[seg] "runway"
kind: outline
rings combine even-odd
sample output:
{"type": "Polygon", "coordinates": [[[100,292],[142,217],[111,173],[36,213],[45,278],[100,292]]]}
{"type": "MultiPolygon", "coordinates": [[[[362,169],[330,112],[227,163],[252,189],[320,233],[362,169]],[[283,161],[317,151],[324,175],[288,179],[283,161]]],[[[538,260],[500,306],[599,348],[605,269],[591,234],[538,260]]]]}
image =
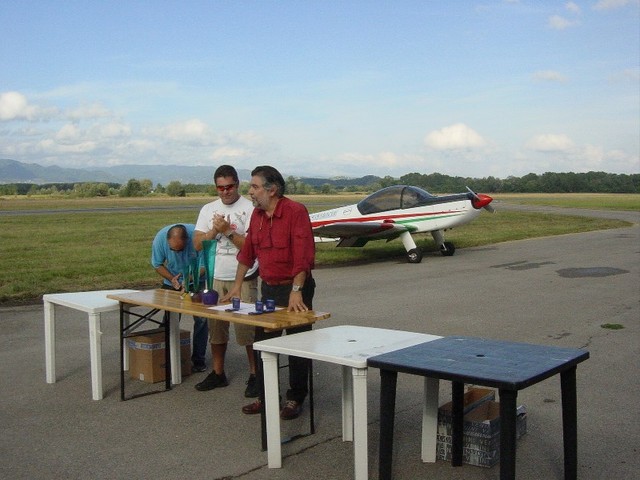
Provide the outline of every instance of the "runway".
{"type": "MultiPolygon", "coordinates": [[[[578,366],[578,479],[635,478],[640,470],[640,414],[637,401],[640,390],[640,212],[605,213],[636,223],[626,228],[502,243],[478,248],[460,249],[450,258],[435,252],[426,254],[421,264],[408,264],[401,260],[316,270],[315,310],[331,311],[332,317],[314,328],[338,325],[364,325],[444,335],[456,334],[587,349],[591,358],[578,366]],[[604,324],[619,325],[621,329],[602,328],[604,324]]],[[[244,350],[230,341],[227,360],[229,388],[200,393],[193,388],[204,374],[192,375],[173,391],[125,402],[119,400],[116,315],[103,320],[103,376],[107,391],[104,401],[91,401],[87,317],[67,310],[58,325],[58,383],[45,384],[42,305],[0,309],[0,371],[4,382],[0,394],[0,416],[2,424],[0,478],[145,478],[164,479],[191,478],[260,480],[269,479],[353,479],[353,445],[341,441],[340,370],[321,363],[314,365],[317,433],[283,446],[283,469],[269,471],[265,452],[260,451],[258,419],[241,414],[246,375],[244,350]]],[[[517,444],[517,479],[563,479],[560,389],[558,376],[519,392],[518,403],[528,406],[528,432],[517,444]]],[[[420,459],[421,378],[399,376],[394,465],[395,478],[411,480],[418,478],[485,480],[499,477],[499,467],[487,469],[467,465],[453,469],[447,461],[424,465],[420,459]]],[[[377,370],[369,370],[369,477],[377,479],[378,412],[379,378],[377,370]]],[[[305,415],[284,425],[285,433],[296,433],[307,424],[305,415]]],[[[441,381],[440,404],[449,400],[449,384],[441,381]]],[[[186,318],[181,327],[191,329],[192,319],[186,318]]]]}

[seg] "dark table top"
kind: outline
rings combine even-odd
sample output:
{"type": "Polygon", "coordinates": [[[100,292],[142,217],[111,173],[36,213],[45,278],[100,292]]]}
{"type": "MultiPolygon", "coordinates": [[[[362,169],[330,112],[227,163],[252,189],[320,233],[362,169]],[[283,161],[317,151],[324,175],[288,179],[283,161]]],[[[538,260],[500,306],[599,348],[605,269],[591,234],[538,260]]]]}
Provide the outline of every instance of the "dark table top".
{"type": "Polygon", "coordinates": [[[585,350],[514,342],[462,336],[451,336],[368,358],[368,366],[393,371],[428,376],[453,381],[476,384],[510,390],[520,390],[572,367],[589,358],[589,352],[585,350]]]}

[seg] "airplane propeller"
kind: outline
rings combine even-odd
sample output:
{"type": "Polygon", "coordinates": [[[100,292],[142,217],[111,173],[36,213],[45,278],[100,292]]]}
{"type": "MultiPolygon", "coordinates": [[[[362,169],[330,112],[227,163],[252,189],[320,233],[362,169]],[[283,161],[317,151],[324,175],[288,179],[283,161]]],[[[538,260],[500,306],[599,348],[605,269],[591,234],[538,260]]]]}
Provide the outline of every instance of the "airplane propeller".
{"type": "Polygon", "coordinates": [[[477,194],[467,186],[466,188],[472,196],[472,201],[473,207],[477,209],[481,208],[485,209],[491,213],[495,213],[495,209],[489,204],[492,202],[493,198],[487,195],[483,194],[477,194]]]}

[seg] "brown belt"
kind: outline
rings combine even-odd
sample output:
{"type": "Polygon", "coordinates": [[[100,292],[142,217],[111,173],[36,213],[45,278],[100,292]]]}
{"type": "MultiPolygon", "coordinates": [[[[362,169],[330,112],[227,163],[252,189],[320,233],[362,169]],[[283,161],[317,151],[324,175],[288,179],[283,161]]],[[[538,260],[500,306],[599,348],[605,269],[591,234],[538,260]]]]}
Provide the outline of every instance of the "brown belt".
{"type": "Polygon", "coordinates": [[[287,279],[287,280],[264,282],[268,285],[271,286],[290,285],[294,282],[293,281],[292,279],[287,279]]]}

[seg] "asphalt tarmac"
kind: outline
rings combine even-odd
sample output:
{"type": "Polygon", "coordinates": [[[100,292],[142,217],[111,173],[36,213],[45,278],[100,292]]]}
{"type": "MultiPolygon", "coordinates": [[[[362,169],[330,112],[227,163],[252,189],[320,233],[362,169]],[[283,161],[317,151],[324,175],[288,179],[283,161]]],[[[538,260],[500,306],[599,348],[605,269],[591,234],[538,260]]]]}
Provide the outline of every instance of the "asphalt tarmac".
{"type": "MultiPolygon", "coordinates": [[[[396,260],[349,267],[319,269],[314,272],[317,287],[314,309],[332,312],[332,317],[315,326],[360,325],[446,335],[457,334],[586,349],[591,358],[578,366],[578,479],[633,479],[640,470],[640,380],[640,212],[605,213],[635,223],[633,227],[504,243],[478,248],[458,249],[452,258],[429,252],[417,266],[396,260]],[[624,327],[620,329],[602,328],[606,324],[624,327]]],[[[0,308],[0,479],[113,479],[128,478],[173,479],[312,480],[353,479],[353,445],[341,441],[340,368],[315,361],[316,433],[283,446],[283,469],[268,469],[266,452],[261,452],[259,418],[241,414],[247,370],[243,349],[231,341],[227,355],[228,387],[205,393],[193,389],[206,373],[192,374],[171,391],[120,402],[117,315],[103,315],[103,379],[106,391],[103,401],[91,400],[87,314],[59,308],[57,327],[57,384],[45,384],[43,312],[40,305],[0,308]]],[[[517,443],[517,479],[563,479],[560,383],[557,375],[520,392],[517,403],[527,405],[527,433],[517,443]]],[[[394,463],[395,479],[499,479],[499,467],[485,468],[467,465],[454,468],[446,461],[423,465],[420,456],[422,378],[400,374],[398,385],[394,463]]],[[[370,368],[368,385],[369,427],[369,478],[377,479],[377,450],[379,430],[379,373],[370,368]]],[[[300,419],[283,423],[283,434],[295,434],[307,428],[307,410],[300,419]]],[[[440,404],[450,400],[450,385],[441,381],[440,404]]],[[[191,317],[182,320],[182,328],[191,329],[191,317]]]]}

